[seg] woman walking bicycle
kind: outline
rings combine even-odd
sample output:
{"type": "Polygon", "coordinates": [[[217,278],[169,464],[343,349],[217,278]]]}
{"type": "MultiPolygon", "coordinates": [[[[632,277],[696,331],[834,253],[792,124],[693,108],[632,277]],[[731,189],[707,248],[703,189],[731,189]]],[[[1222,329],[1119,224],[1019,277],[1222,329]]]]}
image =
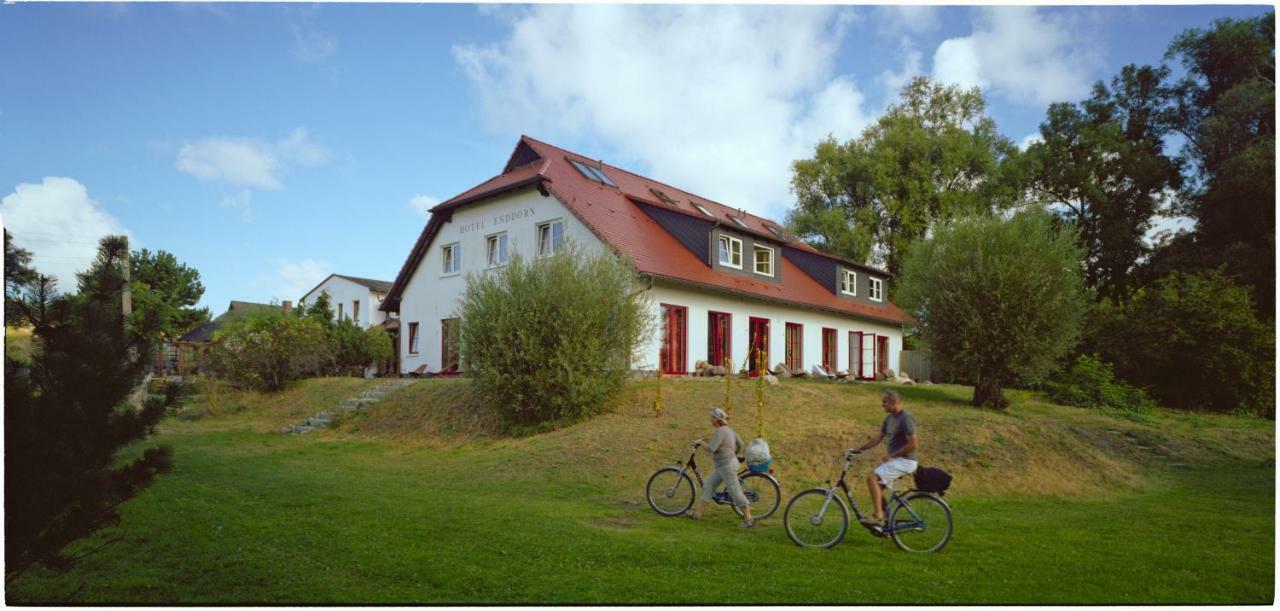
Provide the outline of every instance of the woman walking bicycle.
{"type": "Polygon", "coordinates": [[[693,519],[700,519],[708,504],[713,501],[716,488],[723,482],[728,494],[736,507],[740,508],[743,520],[740,526],[750,528],[753,524],[749,505],[739,483],[737,475],[740,466],[737,456],[745,448],[741,437],[727,425],[728,415],[719,407],[709,410],[710,421],[715,430],[709,441],[700,441],[695,443],[706,448],[713,458],[715,469],[708,477],[703,487],[699,504],[689,516],[693,519]]]}

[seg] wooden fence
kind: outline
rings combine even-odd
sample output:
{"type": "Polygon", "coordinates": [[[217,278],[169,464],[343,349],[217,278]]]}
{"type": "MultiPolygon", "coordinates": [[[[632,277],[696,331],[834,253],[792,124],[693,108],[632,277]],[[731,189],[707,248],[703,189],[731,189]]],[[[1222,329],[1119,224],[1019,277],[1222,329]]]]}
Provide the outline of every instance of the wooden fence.
{"type": "Polygon", "coordinates": [[[920,381],[941,382],[941,372],[934,367],[927,351],[917,350],[901,350],[899,361],[899,371],[904,373],[913,380],[920,381]]]}

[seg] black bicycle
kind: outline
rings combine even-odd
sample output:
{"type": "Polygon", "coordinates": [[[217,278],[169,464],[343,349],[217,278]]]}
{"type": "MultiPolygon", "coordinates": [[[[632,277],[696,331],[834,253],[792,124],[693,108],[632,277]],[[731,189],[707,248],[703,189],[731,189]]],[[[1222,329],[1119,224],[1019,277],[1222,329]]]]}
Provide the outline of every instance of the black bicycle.
{"type": "MultiPolygon", "coordinates": [[[[654,473],[647,483],[646,494],[649,505],[659,514],[668,517],[679,516],[689,511],[703,486],[703,480],[696,464],[698,442],[694,442],[690,456],[685,462],[677,461],[676,466],[663,468],[654,473]]],[[[765,519],[772,515],[780,505],[780,486],[776,479],[767,473],[759,473],[744,469],[737,476],[743,493],[751,507],[753,520],[765,519]]],[[[718,504],[734,505],[726,493],[721,492],[714,495],[713,500],[718,504]]],[[[741,516],[741,510],[735,506],[733,510],[741,516]]]]}
{"type": "Polygon", "coordinates": [[[910,552],[932,552],[940,550],[949,541],[953,528],[951,508],[938,494],[914,490],[902,495],[893,490],[886,501],[887,519],[885,526],[861,523],[863,517],[847,486],[845,478],[858,451],[848,449],[844,454],[845,462],[836,484],[804,491],[794,497],[784,512],[784,522],[787,534],[795,544],[805,547],[831,548],[841,542],[849,527],[849,509],[837,494],[837,490],[843,490],[844,496],[860,523],[874,536],[891,538],[900,549],[910,552]]]}

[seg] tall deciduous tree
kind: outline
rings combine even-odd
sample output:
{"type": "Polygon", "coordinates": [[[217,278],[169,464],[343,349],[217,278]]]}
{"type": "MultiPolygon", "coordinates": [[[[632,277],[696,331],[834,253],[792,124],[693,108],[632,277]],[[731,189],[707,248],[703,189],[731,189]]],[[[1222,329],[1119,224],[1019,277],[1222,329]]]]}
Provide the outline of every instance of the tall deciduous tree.
{"type": "Polygon", "coordinates": [[[5,301],[4,316],[7,325],[14,326],[20,323],[21,313],[20,303],[23,289],[36,282],[38,274],[31,266],[31,252],[14,245],[12,236],[6,228],[3,232],[4,248],[4,276],[5,290],[4,297],[5,301]]]}
{"type": "Polygon", "coordinates": [[[121,237],[103,238],[94,265],[78,277],[78,294],[53,296],[51,279],[42,276],[24,309],[41,347],[29,365],[5,358],[5,535],[6,577],[12,578],[37,562],[60,568],[74,559],[63,552],[67,545],[119,520],[117,506],[152,481],[155,474],[169,468],[172,454],[166,446],[147,449],[140,458],[119,465],[116,457],[120,447],[147,437],[165,410],[163,400],[148,401],[140,411],[123,404],[138,384],[149,361],[147,351],[155,317],[139,316],[125,319],[120,298],[126,284],[121,270],[128,243],[121,237]]]}
{"type": "Polygon", "coordinates": [[[1165,57],[1179,60],[1188,73],[1176,86],[1177,127],[1187,140],[1183,153],[1194,174],[1189,186],[1187,213],[1196,219],[1196,243],[1202,269],[1225,265],[1227,272],[1253,287],[1253,297],[1260,315],[1273,319],[1275,306],[1275,134],[1275,15],[1271,13],[1248,20],[1221,19],[1208,30],[1191,29],[1174,39],[1165,57]]]}
{"type": "Polygon", "coordinates": [[[920,76],[904,88],[900,101],[857,139],[842,144],[829,137],[816,146],[814,158],[794,162],[792,186],[798,202],[787,218],[791,230],[818,248],[852,259],[883,264],[890,273],[898,273],[905,247],[924,236],[935,221],[977,211],[986,211],[1015,203],[1021,194],[1006,162],[1017,150],[1010,140],[998,133],[995,123],[987,114],[981,90],[942,85],[920,76]]]}
{"type": "Polygon", "coordinates": [[[973,404],[1005,407],[1002,388],[1013,382],[1037,382],[1049,374],[1078,339],[1087,299],[1078,270],[1082,252],[1070,229],[1057,227],[1048,213],[1030,209],[1005,220],[989,215],[960,219],[938,229],[932,238],[914,244],[905,259],[903,271],[898,281],[897,302],[919,320],[921,335],[938,364],[951,374],[975,381],[973,404]]]}
{"type": "Polygon", "coordinates": [[[1040,127],[1041,141],[1030,146],[1025,157],[1031,169],[1032,191],[1061,208],[1065,217],[1076,224],[1085,255],[1085,283],[1117,304],[1129,295],[1133,270],[1150,250],[1145,237],[1164,201],[1182,184],[1179,164],[1164,153],[1165,136],[1169,131],[1172,118],[1168,104],[1167,69],[1128,65],[1107,85],[1098,81],[1090,98],[1078,104],[1058,103],[1050,106],[1046,120],[1040,127]]]}
{"type": "Polygon", "coordinates": [[[178,261],[174,255],[165,251],[152,252],[143,249],[132,253],[130,261],[135,307],[142,310],[153,309],[148,313],[160,318],[159,331],[167,337],[175,338],[210,320],[209,308],[194,308],[205,291],[198,271],[178,261]]]}

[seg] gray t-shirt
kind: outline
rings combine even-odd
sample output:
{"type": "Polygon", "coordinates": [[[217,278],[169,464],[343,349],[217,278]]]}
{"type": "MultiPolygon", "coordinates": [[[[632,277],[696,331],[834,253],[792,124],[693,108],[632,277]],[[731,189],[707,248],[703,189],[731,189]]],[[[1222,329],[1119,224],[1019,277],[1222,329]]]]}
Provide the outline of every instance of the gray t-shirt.
{"type": "MultiPolygon", "coordinates": [[[[882,423],[881,430],[887,440],[888,454],[893,454],[907,445],[909,436],[916,434],[916,424],[914,418],[904,409],[896,414],[892,413],[886,415],[882,423]]],[[[901,457],[911,460],[917,460],[914,448],[910,453],[901,457]]]]}
{"type": "Polygon", "coordinates": [[[736,462],[736,457],[744,449],[744,443],[737,433],[727,426],[718,426],[707,444],[707,449],[712,453],[716,467],[726,466],[736,462]]]}

